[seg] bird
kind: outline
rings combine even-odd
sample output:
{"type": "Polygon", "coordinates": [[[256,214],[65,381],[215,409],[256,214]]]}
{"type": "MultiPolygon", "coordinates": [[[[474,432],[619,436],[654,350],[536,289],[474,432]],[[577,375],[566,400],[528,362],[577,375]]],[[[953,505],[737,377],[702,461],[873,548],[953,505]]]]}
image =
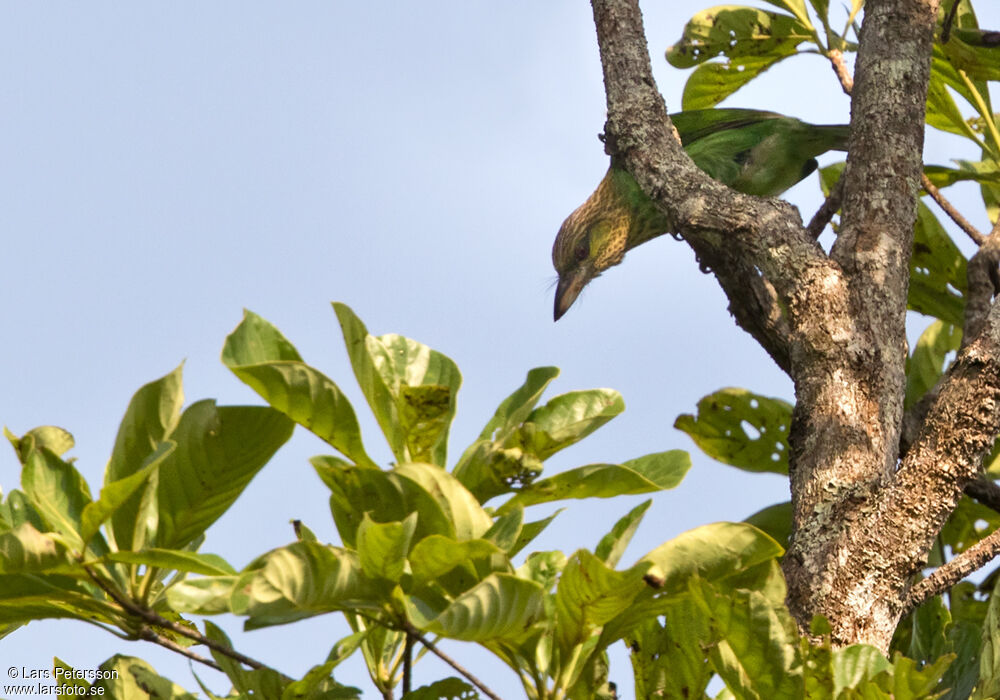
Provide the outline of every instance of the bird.
{"type": "MultiPolygon", "coordinates": [[[[669,115],[684,149],[698,167],[713,178],[742,193],[765,197],[778,196],[817,169],[816,157],[830,150],[847,150],[849,127],[845,125],[815,125],[776,113],[749,109],[721,108],[684,111],[669,115]]],[[[593,194],[564,220],[553,245],[552,260],[558,276],[554,308],[554,320],[558,321],[568,310],[588,283],[607,269],[620,263],[628,250],[667,232],[669,224],[631,175],[613,160],[609,169],[593,194]]]]}

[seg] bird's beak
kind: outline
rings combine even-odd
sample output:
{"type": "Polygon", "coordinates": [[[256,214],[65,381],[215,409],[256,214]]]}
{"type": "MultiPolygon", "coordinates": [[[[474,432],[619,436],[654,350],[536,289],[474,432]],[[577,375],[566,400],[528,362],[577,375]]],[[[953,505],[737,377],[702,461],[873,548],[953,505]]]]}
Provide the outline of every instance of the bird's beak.
{"type": "Polygon", "coordinates": [[[588,271],[584,267],[560,277],[557,284],[554,307],[554,321],[558,321],[568,310],[574,302],[590,278],[588,271]]]}

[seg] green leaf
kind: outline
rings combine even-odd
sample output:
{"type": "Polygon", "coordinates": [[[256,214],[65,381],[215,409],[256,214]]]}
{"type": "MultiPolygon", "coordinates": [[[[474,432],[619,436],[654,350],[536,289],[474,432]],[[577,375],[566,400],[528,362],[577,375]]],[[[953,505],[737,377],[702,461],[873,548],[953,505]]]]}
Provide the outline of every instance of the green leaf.
{"type": "Polygon", "coordinates": [[[619,393],[611,389],[593,389],[589,390],[569,392],[555,397],[543,406],[532,411],[517,433],[516,445],[543,461],[557,452],[581,440],[624,411],[624,401],[619,393]]]}
{"type": "Polygon", "coordinates": [[[7,529],[15,527],[25,522],[29,522],[40,531],[45,531],[47,528],[41,516],[30,502],[24,492],[14,489],[8,493],[7,497],[2,506],[3,516],[7,529]]]}
{"type": "Polygon", "coordinates": [[[765,508],[746,518],[744,522],[757,528],[766,533],[782,546],[787,548],[791,533],[793,512],[791,502],[783,502],[765,508]]]}
{"type": "Polygon", "coordinates": [[[524,524],[513,548],[508,551],[508,556],[513,557],[538,536],[564,509],[558,509],[550,515],[545,518],[536,521],[532,521],[524,524]]]}
{"type": "Polygon", "coordinates": [[[541,585],[512,575],[499,573],[491,575],[447,605],[443,610],[435,612],[417,597],[404,600],[411,621],[420,629],[454,639],[483,642],[495,639],[516,638],[542,614],[544,597],[541,585]]]}
{"type": "Polygon", "coordinates": [[[946,630],[951,621],[951,616],[940,595],[932,597],[917,608],[910,617],[911,635],[909,647],[906,652],[909,657],[924,663],[932,662],[947,651],[948,643],[946,630]]]}
{"type": "Polygon", "coordinates": [[[957,168],[950,168],[942,166],[925,165],[924,171],[930,181],[939,188],[947,187],[958,182],[974,181],[979,183],[996,185],[1000,183],[1000,168],[996,162],[992,160],[972,161],[956,159],[957,168]]]}
{"type": "Polygon", "coordinates": [[[892,682],[885,682],[881,684],[884,690],[890,691],[892,698],[937,698],[936,690],[943,675],[954,659],[954,655],[950,654],[940,657],[934,663],[920,667],[916,661],[897,654],[893,660],[892,682]]]}
{"type": "Polygon", "coordinates": [[[238,577],[234,575],[221,575],[208,577],[190,578],[172,584],[167,588],[165,593],[167,602],[171,609],[179,613],[190,613],[202,615],[207,615],[231,612],[230,599],[238,577]]]}
{"type": "Polygon", "coordinates": [[[712,583],[718,583],[736,576],[756,565],[778,557],[783,553],[781,546],[769,536],[748,524],[723,522],[706,525],[688,531],[666,542],[643,557],[637,565],[647,562],[653,565],[647,574],[661,580],[660,591],[665,594],[684,592],[691,576],[698,576],[712,583]]]}
{"type": "Polygon", "coordinates": [[[940,700],[963,700],[971,696],[973,689],[979,680],[979,655],[981,631],[978,625],[966,622],[956,622],[951,625],[947,631],[950,653],[954,653],[956,658],[942,677],[941,685],[950,689],[940,700]]]}
{"type": "MultiPolygon", "coordinates": [[[[108,603],[96,597],[92,589],[75,578],[56,574],[22,573],[0,573],[0,624],[25,623],[38,619],[55,618],[71,618],[114,625],[114,611],[108,603]]],[[[84,577],[81,570],[79,577],[84,577]]]]}
{"type": "Polygon", "coordinates": [[[221,557],[217,555],[178,550],[172,550],[151,548],[137,552],[124,551],[120,552],[112,552],[105,556],[106,560],[153,567],[175,571],[182,571],[210,576],[223,575],[235,575],[237,571],[221,557]]]}
{"type": "Polygon", "coordinates": [[[414,463],[399,464],[394,471],[399,477],[416,485],[430,495],[436,502],[450,523],[456,538],[460,540],[479,538],[492,527],[493,521],[472,494],[452,475],[443,469],[432,464],[414,463]]]}
{"type": "Polygon", "coordinates": [[[696,13],[686,25],[680,41],[666,50],[667,61],[676,68],[688,68],[701,64],[688,80],[682,100],[683,109],[688,110],[712,107],[777,62],[796,53],[799,43],[815,40],[815,32],[810,23],[803,2],[794,0],[789,3],[777,2],[773,3],[788,8],[794,5],[799,19],[782,14],[741,6],[718,6],[696,13]],[[721,55],[726,58],[721,62],[705,63],[721,55]]]}
{"type": "MultiPolygon", "coordinates": [[[[763,0],[767,3],[787,11],[791,14],[803,25],[812,29],[812,24],[807,11],[804,0],[763,0]]],[[[820,6],[826,6],[826,0],[821,3],[811,0],[813,6],[821,16],[825,16],[825,13],[820,11],[820,6]]]]}
{"type": "Polygon", "coordinates": [[[791,54],[773,54],[764,56],[745,56],[722,62],[709,62],[698,65],[686,81],[682,96],[682,110],[700,110],[712,108],[754,79],[791,54]]]}
{"type": "Polygon", "coordinates": [[[361,697],[361,689],[345,686],[333,680],[330,674],[337,662],[327,661],[326,663],[312,667],[301,680],[288,683],[281,696],[282,700],[318,700],[357,699],[361,697]]]}
{"type": "Polygon", "coordinates": [[[405,696],[405,700],[477,700],[480,696],[474,687],[456,677],[449,677],[416,689],[405,696]]]}
{"type": "Polygon", "coordinates": [[[834,682],[834,697],[839,697],[842,690],[846,688],[860,688],[876,676],[889,670],[891,665],[882,653],[876,648],[870,645],[858,644],[834,650],[832,659],[834,682]]]}
{"type": "Polygon", "coordinates": [[[940,48],[955,69],[963,71],[972,79],[983,81],[1000,81],[1000,58],[997,57],[994,31],[986,32],[976,28],[953,27],[948,42],[935,42],[935,46],[940,48]]]}
{"type": "Polygon", "coordinates": [[[421,586],[442,576],[459,566],[472,563],[476,560],[503,553],[494,543],[481,539],[459,541],[439,535],[431,535],[415,544],[409,556],[415,586],[421,586]]]}
{"type": "Polygon", "coordinates": [[[234,374],[258,393],[273,407],[312,432],[361,466],[377,467],[364,450],[356,415],[352,406],[336,384],[322,373],[303,362],[294,346],[272,325],[259,316],[249,311],[245,311],[243,320],[227,338],[222,353],[222,361],[234,374]]]}
{"type": "Polygon", "coordinates": [[[975,545],[986,536],[1000,526],[1000,514],[993,510],[967,497],[963,496],[940,532],[941,543],[950,547],[954,555],[960,553],[975,545]]]}
{"type": "Polygon", "coordinates": [[[92,501],[87,483],[72,465],[62,460],[48,448],[42,447],[29,450],[22,472],[22,487],[33,507],[42,517],[50,530],[61,534],[74,550],[80,550],[83,546],[81,535],[81,517],[85,506],[92,501]]]}
{"type": "Polygon", "coordinates": [[[931,323],[920,336],[913,351],[906,364],[906,375],[907,379],[905,407],[908,411],[925,393],[935,385],[945,369],[945,360],[949,353],[957,352],[961,343],[962,329],[938,320],[931,323]]]}
{"type": "MultiPolygon", "coordinates": [[[[105,485],[120,481],[134,474],[147,466],[149,457],[157,451],[177,425],[183,401],[182,378],[182,364],[167,375],[140,388],[133,396],[119,427],[111,457],[106,468],[104,481],[105,485]]],[[[142,492],[138,492],[118,507],[111,518],[110,531],[118,548],[129,548],[135,545],[135,529],[140,513],[142,492]]]]}
{"type": "Polygon", "coordinates": [[[980,650],[979,682],[973,696],[974,700],[992,698],[1000,695],[1000,578],[991,593],[986,616],[982,626],[982,634],[980,650]]]}
{"type": "Polygon", "coordinates": [[[604,625],[628,608],[638,593],[646,588],[642,575],[636,570],[617,572],[591,553],[581,549],[568,559],[559,579],[555,597],[555,606],[558,623],[557,629],[563,650],[568,653],[577,645],[584,642],[604,625]]]}
{"type": "Polygon", "coordinates": [[[697,417],[687,414],[679,415],[673,426],[688,434],[705,454],[723,463],[753,472],[788,473],[788,432],[791,419],[791,405],[781,399],[764,397],[739,388],[725,388],[703,398],[698,402],[697,417]]]}
{"type": "Polygon", "coordinates": [[[973,98],[939,48],[935,45],[934,54],[931,64],[931,73],[928,89],[926,108],[926,120],[927,124],[942,131],[971,138],[972,132],[951,94],[949,88],[955,89],[971,103],[973,98]]]}
{"type": "Polygon", "coordinates": [[[60,689],[66,689],[61,695],[66,695],[71,697],[75,695],[86,697],[92,694],[90,690],[91,684],[81,678],[75,678],[73,673],[74,668],[57,657],[53,657],[53,671],[55,683],[60,689]],[[78,692],[74,693],[68,689],[80,689],[78,692]]]}
{"type": "MultiPolygon", "coordinates": [[[[468,447],[453,472],[454,476],[475,496],[480,503],[485,503],[495,497],[528,485],[543,471],[543,464],[541,460],[520,447],[505,447],[500,443],[489,440],[478,440],[468,447]]],[[[516,434],[507,440],[512,443],[516,438],[516,434]]]]}
{"type": "Polygon", "coordinates": [[[802,674],[793,672],[796,665],[798,634],[794,621],[784,606],[776,606],[757,591],[739,590],[726,590],[723,594],[706,582],[694,578],[690,585],[693,597],[709,620],[713,638],[708,655],[713,667],[736,697],[779,698],[798,698],[803,696],[802,674]]]}
{"type": "Polygon", "coordinates": [[[14,448],[19,460],[23,465],[32,449],[47,448],[57,456],[61,456],[74,446],[74,438],[67,430],[54,426],[40,426],[30,430],[19,439],[5,428],[4,433],[14,448]]]}
{"type": "MultiPolygon", "coordinates": [[[[258,669],[246,669],[238,662],[226,655],[212,649],[212,657],[233,684],[233,688],[245,698],[280,698],[288,680],[272,669],[266,667],[258,669]]],[[[231,649],[232,645],[227,635],[217,626],[209,621],[205,621],[205,634],[209,639],[222,644],[231,649]]]]}
{"type": "Polygon", "coordinates": [[[229,508],[254,476],[291,435],[294,424],[284,416],[271,408],[247,406],[216,406],[212,399],[192,404],[184,413],[171,437],[177,444],[176,449],[161,462],[157,497],[159,525],[157,546],[168,549],[181,548],[198,537],[229,508]]]}
{"type": "MultiPolygon", "coordinates": [[[[101,490],[99,499],[84,506],[81,516],[81,538],[85,545],[96,535],[101,525],[113,517],[117,510],[130,500],[135,492],[146,484],[159,466],[174,449],[177,445],[172,441],[167,440],[159,444],[156,450],[149,454],[142,469],[130,475],[108,483],[101,490]]],[[[121,548],[129,548],[133,542],[121,542],[116,545],[121,548]]]]}
{"type": "Polygon", "coordinates": [[[673,488],[679,484],[690,467],[690,456],[682,450],[673,450],[644,456],[619,465],[609,464],[595,464],[569,470],[543,480],[537,481],[520,491],[500,508],[499,513],[505,513],[517,506],[526,506],[563,499],[602,498],[649,493],[673,488]]]}
{"type": "Polygon", "coordinates": [[[455,537],[455,527],[442,505],[415,480],[401,477],[398,473],[357,467],[331,457],[321,456],[310,460],[320,477],[331,490],[330,507],[342,541],[348,547],[355,547],[358,528],[366,512],[376,522],[400,522],[414,512],[420,513],[414,537],[417,541],[433,533],[455,537]]]}
{"type": "Polygon", "coordinates": [[[406,569],[406,558],[416,526],[418,514],[414,512],[402,521],[387,523],[375,523],[365,513],[357,532],[357,547],[360,564],[365,575],[373,579],[385,579],[397,583],[406,569]]]}
{"type": "Polygon", "coordinates": [[[142,694],[136,694],[136,697],[145,700],[145,697],[154,698],[167,698],[171,700],[199,700],[197,695],[188,692],[172,681],[158,674],[150,667],[137,658],[135,663],[128,664],[128,672],[137,684],[137,690],[142,694]]]}
{"type": "Polygon", "coordinates": [[[482,539],[492,542],[502,551],[509,552],[516,544],[524,526],[524,509],[516,507],[498,517],[488,531],[482,535],[482,539]]]}
{"type": "Polygon", "coordinates": [[[146,700],[150,698],[163,698],[173,700],[196,700],[196,696],[189,693],[169,680],[158,675],[150,664],[141,659],[122,655],[114,655],[98,667],[102,677],[95,681],[90,690],[89,696],[103,696],[115,700],[146,700]]]}
{"type": "Polygon", "coordinates": [[[492,440],[501,442],[510,436],[528,417],[550,382],[561,373],[557,367],[539,367],[530,369],[523,384],[503,401],[479,435],[480,440],[492,440]]]}
{"type": "Polygon", "coordinates": [[[595,555],[608,566],[612,567],[616,566],[636,531],[645,513],[652,503],[651,499],[645,501],[634,508],[627,514],[616,522],[612,530],[601,539],[594,551],[595,555]]]}
{"type": "Polygon", "coordinates": [[[447,435],[455,410],[455,397],[461,382],[461,376],[456,366],[449,358],[415,341],[393,334],[377,338],[370,335],[361,320],[345,304],[333,303],[341,326],[349,357],[357,380],[398,462],[427,461],[442,466],[446,463],[447,435]]]}
{"type": "Polygon", "coordinates": [[[714,673],[702,644],[711,638],[708,621],[690,595],[681,595],[665,600],[660,612],[661,617],[654,615],[641,620],[627,638],[635,679],[635,698],[703,698],[705,689],[714,673]]]}
{"type": "Polygon", "coordinates": [[[250,617],[246,624],[248,630],[275,624],[282,624],[306,617],[336,610],[351,609],[366,602],[374,602],[379,599],[379,589],[364,574],[357,554],[348,550],[312,542],[296,542],[263,555],[260,568],[254,570],[245,591],[248,597],[246,612],[250,617]]]}
{"type": "Polygon", "coordinates": [[[675,68],[689,68],[712,59],[721,54],[731,58],[750,56],[787,56],[796,52],[797,45],[814,37],[811,27],[796,19],[783,14],[742,6],[716,6],[696,13],[686,25],[681,40],[667,49],[666,56],[668,62],[675,68]]]}
{"type": "Polygon", "coordinates": [[[914,246],[910,264],[910,284],[908,302],[909,309],[938,318],[961,329],[964,319],[964,294],[966,290],[966,260],[937,219],[927,206],[919,202],[914,234],[914,246]]]}
{"type": "Polygon", "coordinates": [[[48,533],[41,533],[29,522],[25,522],[11,530],[0,534],[0,573],[24,573],[44,571],[68,565],[73,561],[63,543],[48,533]]]}

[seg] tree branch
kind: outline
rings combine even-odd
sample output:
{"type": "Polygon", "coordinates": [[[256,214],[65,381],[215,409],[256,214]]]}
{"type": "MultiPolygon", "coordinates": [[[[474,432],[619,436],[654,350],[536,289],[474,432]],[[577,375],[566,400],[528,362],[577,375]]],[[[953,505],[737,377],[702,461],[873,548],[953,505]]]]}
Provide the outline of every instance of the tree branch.
{"type": "Polygon", "coordinates": [[[921,185],[940,207],[953,221],[957,225],[978,245],[982,245],[986,241],[986,236],[977,229],[944,197],[940,191],[930,180],[925,174],[921,174],[921,185]]]}
{"type": "Polygon", "coordinates": [[[417,640],[429,650],[467,679],[488,697],[494,700],[502,700],[500,697],[490,690],[488,686],[456,661],[442,651],[432,642],[428,639],[415,627],[407,621],[403,621],[402,625],[405,632],[412,637],[417,640]]]}
{"type": "Polygon", "coordinates": [[[928,599],[949,589],[970,574],[983,566],[1000,554],[1000,528],[987,536],[937,569],[925,579],[914,585],[906,599],[903,610],[904,616],[928,599]]]}
{"type": "Polygon", "coordinates": [[[993,304],[993,299],[1000,289],[1000,279],[998,279],[998,266],[1000,262],[1000,218],[998,222],[967,265],[967,290],[962,343],[963,347],[974,339],[978,335],[993,304]]]}
{"type": "MultiPolygon", "coordinates": [[[[207,637],[196,630],[169,620],[152,611],[139,606],[117,591],[114,586],[108,583],[95,573],[90,566],[84,565],[84,568],[92,580],[125,611],[142,620],[149,625],[170,631],[193,640],[254,669],[266,668],[265,664],[248,657],[221,643],[207,637]]],[[[202,656],[194,660],[202,661],[202,656]]],[[[208,664],[214,667],[219,668],[213,664],[208,664]]]]}
{"type": "Polygon", "coordinates": [[[964,493],[969,496],[995,511],[1000,512],[1000,485],[998,485],[991,479],[981,474],[974,480],[965,485],[964,493]]]}
{"type": "Polygon", "coordinates": [[[807,226],[807,230],[813,239],[818,239],[826,226],[831,221],[833,216],[841,207],[843,195],[843,176],[836,181],[828,197],[814,215],[807,226]]]}
{"type": "Polygon", "coordinates": [[[138,637],[143,640],[151,642],[164,647],[179,654],[219,671],[223,671],[221,667],[211,659],[202,656],[159,634],[148,627],[143,626],[139,631],[138,637]]]}

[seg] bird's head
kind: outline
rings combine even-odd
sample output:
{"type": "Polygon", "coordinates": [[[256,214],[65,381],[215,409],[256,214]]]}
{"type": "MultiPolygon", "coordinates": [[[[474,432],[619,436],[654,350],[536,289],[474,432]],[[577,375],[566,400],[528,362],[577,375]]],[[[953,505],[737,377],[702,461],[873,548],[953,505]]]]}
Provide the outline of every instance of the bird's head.
{"type": "Polygon", "coordinates": [[[571,306],[587,284],[605,270],[622,262],[627,250],[667,230],[665,222],[631,176],[626,171],[612,167],[591,196],[564,221],[555,240],[552,253],[553,264],[558,274],[554,308],[554,319],[559,320],[571,306]]]}

